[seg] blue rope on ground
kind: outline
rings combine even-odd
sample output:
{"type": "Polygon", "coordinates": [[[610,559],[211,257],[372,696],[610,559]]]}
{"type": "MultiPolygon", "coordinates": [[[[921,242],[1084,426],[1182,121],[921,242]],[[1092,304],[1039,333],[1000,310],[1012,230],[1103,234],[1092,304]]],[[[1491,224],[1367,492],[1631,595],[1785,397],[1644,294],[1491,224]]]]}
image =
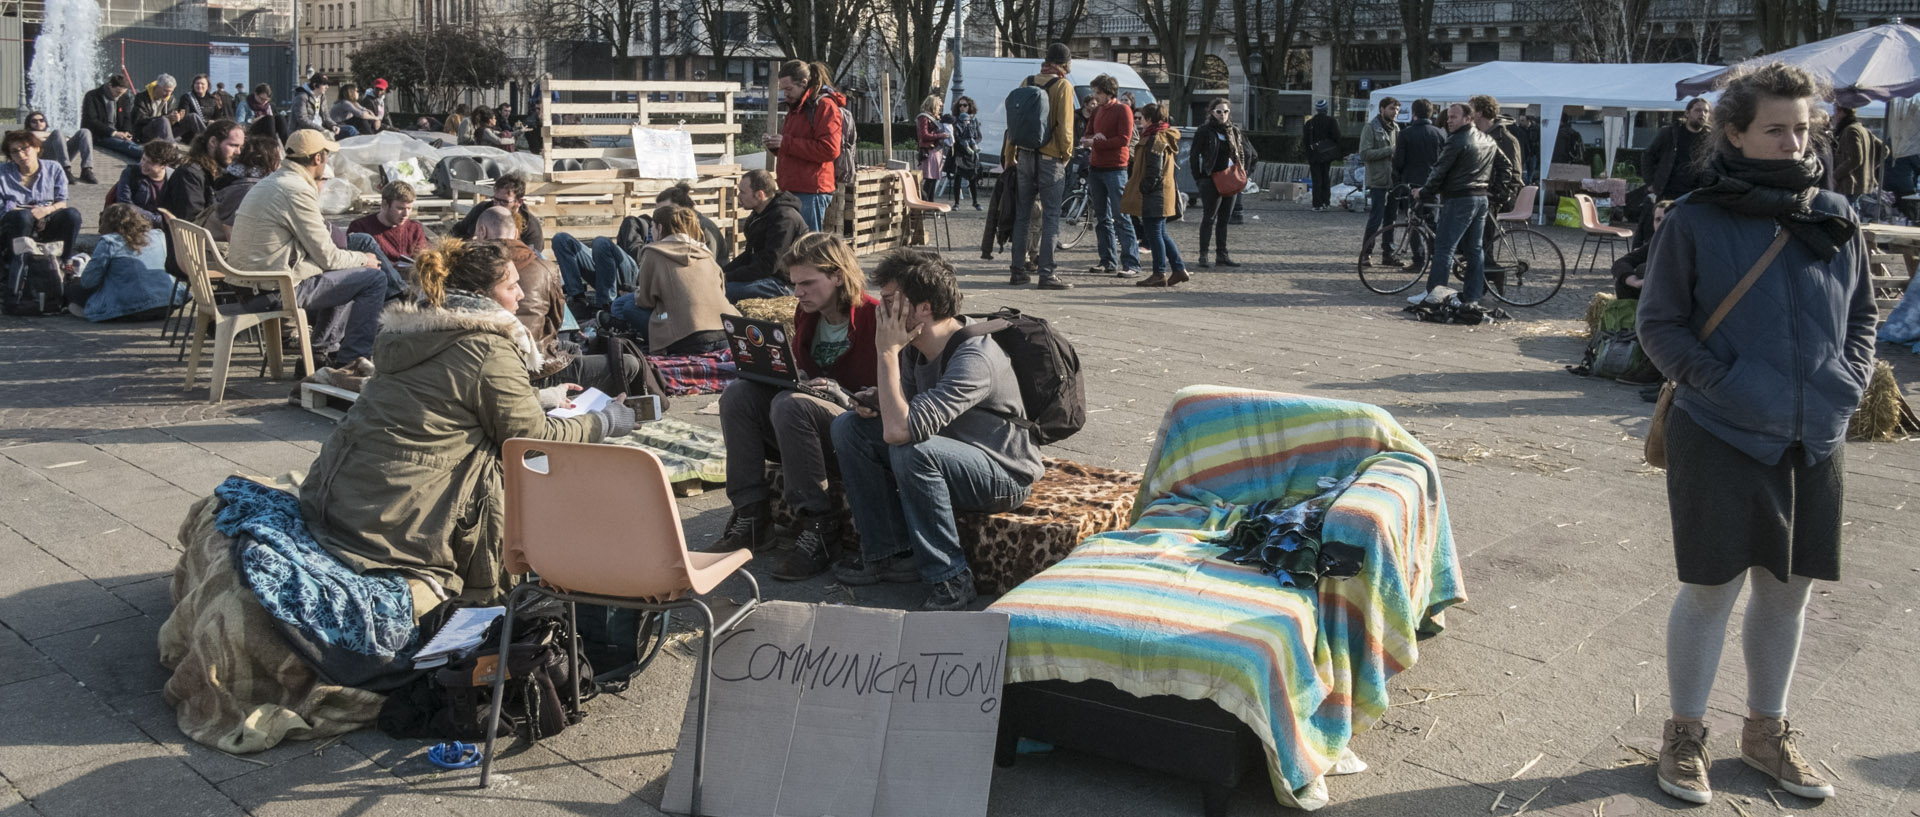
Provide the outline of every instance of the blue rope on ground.
{"type": "Polygon", "coordinates": [[[474,744],[455,741],[451,741],[430,747],[426,758],[437,767],[448,770],[457,770],[478,767],[482,761],[482,754],[479,748],[474,744]]]}

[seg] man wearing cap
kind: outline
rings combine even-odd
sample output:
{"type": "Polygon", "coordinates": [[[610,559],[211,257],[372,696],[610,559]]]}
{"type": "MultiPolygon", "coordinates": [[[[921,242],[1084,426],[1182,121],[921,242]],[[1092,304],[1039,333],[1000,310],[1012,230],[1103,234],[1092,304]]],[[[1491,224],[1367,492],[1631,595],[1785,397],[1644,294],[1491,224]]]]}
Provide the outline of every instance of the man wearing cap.
{"type": "Polygon", "coordinates": [[[1329,102],[1323,99],[1315,102],[1315,115],[1305,123],[1302,144],[1306,146],[1309,160],[1312,191],[1312,210],[1323,211],[1329,209],[1331,188],[1330,168],[1332,163],[1342,155],[1340,142],[1341,134],[1337,122],[1331,114],[1329,102]]]}
{"type": "Polygon", "coordinates": [[[1011,162],[1017,179],[1015,187],[1019,202],[1015,208],[1010,285],[1023,286],[1032,281],[1031,272],[1038,271],[1040,289],[1069,290],[1073,285],[1057,277],[1054,256],[1058,234],[1066,167],[1073,154],[1075,141],[1073,85],[1068,76],[1072,55],[1066,44],[1057,42],[1050,45],[1039,73],[1027,78],[1022,84],[1043,87],[1049,99],[1048,139],[1039,149],[1015,149],[1009,141],[1003,151],[1003,168],[1011,162]],[[1027,257],[1034,201],[1040,202],[1042,212],[1038,257],[1032,260],[1027,257]]]}
{"type": "Polygon", "coordinates": [[[372,113],[369,122],[374,132],[382,131],[391,127],[385,102],[385,98],[390,87],[388,81],[383,78],[377,78],[363,94],[361,105],[372,113]]]}
{"type": "MultiPolygon", "coordinates": [[[[319,207],[318,192],[330,157],[339,145],[319,130],[301,129],[288,137],[282,167],[258,182],[242,201],[233,227],[229,253],[235,266],[245,270],[291,270],[296,282],[296,305],[309,311],[317,348],[333,351],[334,364],[344,366],[370,356],[389,282],[376,255],[337,248],[319,207]],[[317,310],[332,310],[326,318],[315,314],[317,310]]],[[[276,294],[258,296],[250,306],[269,309],[276,294]]]]}

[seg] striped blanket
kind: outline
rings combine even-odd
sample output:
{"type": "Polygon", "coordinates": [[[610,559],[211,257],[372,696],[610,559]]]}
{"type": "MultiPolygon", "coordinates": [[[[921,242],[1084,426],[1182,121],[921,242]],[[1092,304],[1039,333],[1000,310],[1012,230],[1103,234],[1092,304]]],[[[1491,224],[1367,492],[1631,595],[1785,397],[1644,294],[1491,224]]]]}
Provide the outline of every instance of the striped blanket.
{"type": "Polygon", "coordinates": [[[1104,680],[1136,696],[1167,694],[1210,700],[1249,725],[1265,744],[1274,791],[1282,805],[1311,809],[1326,803],[1325,775],[1336,768],[1354,734],[1370,727],[1387,710],[1387,679],[1416,662],[1418,634],[1438,631],[1443,609],[1465,598],[1434,456],[1382,410],[1366,404],[1198,385],[1181,390],[1165,418],[1135,506],[1132,528],[1088,537],[1068,558],[1005,595],[990,608],[1010,615],[1009,682],[1104,680]],[[1366,546],[1366,565],[1355,578],[1323,581],[1312,589],[1282,588],[1254,569],[1220,561],[1220,539],[1257,502],[1278,497],[1301,501],[1317,493],[1317,479],[1360,472],[1360,477],[1325,513],[1324,538],[1366,546]]]}

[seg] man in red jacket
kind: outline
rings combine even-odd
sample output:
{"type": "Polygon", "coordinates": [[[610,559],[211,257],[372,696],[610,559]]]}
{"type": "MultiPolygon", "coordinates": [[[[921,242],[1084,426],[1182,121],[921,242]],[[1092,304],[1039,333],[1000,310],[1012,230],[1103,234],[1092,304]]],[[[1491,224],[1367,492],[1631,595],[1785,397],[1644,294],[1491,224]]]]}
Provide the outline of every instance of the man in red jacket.
{"type": "Polygon", "coordinates": [[[838,474],[830,432],[833,421],[852,404],[845,395],[875,386],[878,364],[874,336],[878,299],[866,293],[864,274],[849,244],[827,234],[813,231],[797,240],[780,259],[781,270],[792,282],[796,303],[792,350],[797,367],[813,388],[840,399],[831,402],[796,390],[785,390],[739,378],[727,386],[720,401],[721,424],[727,448],[727,489],[734,519],[714,550],[765,549],[773,527],[765,463],[771,454],[781,464],[786,504],[794,511],[797,533],[793,546],[771,570],[776,580],[805,580],[826,571],[846,520],[829,504],[827,488],[830,477],[838,474]]]}
{"type": "Polygon", "coordinates": [[[845,98],[825,88],[824,66],[788,59],[778,73],[778,87],[787,104],[788,112],[780,133],[765,138],[766,147],[777,154],[776,172],[781,190],[794,194],[800,200],[802,216],[810,231],[820,231],[826,210],[836,190],[834,163],[841,151],[843,137],[840,110],[845,98]]]}
{"type": "Polygon", "coordinates": [[[1089,272],[1125,278],[1137,277],[1140,271],[1137,239],[1131,219],[1120,212],[1120,203],[1128,180],[1129,144],[1133,136],[1133,110],[1117,100],[1117,79],[1103,73],[1092,80],[1092,112],[1086,134],[1080,145],[1090,148],[1090,169],[1088,175],[1088,202],[1094,215],[1099,266],[1089,272]]]}

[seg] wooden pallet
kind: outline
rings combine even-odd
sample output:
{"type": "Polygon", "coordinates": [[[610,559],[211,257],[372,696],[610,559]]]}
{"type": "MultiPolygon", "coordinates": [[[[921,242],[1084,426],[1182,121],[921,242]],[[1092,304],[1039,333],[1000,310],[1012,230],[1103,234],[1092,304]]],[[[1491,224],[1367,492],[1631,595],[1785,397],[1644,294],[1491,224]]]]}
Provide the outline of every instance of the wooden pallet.
{"type": "MultiPolygon", "coordinates": [[[[908,209],[900,178],[895,171],[881,167],[859,168],[850,187],[851,205],[843,214],[850,227],[848,234],[856,254],[868,254],[910,245],[920,234],[919,218],[908,209]]],[[[842,195],[849,195],[849,186],[843,186],[842,195]]],[[[917,173],[909,178],[918,180],[917,173]]]]}
{"type": "Polygon", "coordinates": [[[300,386],[301,408],[327,418],[338,421],[344,418],[348,409],[357,401],[359,393],[319,383],[303,382],[300,386]]]}

